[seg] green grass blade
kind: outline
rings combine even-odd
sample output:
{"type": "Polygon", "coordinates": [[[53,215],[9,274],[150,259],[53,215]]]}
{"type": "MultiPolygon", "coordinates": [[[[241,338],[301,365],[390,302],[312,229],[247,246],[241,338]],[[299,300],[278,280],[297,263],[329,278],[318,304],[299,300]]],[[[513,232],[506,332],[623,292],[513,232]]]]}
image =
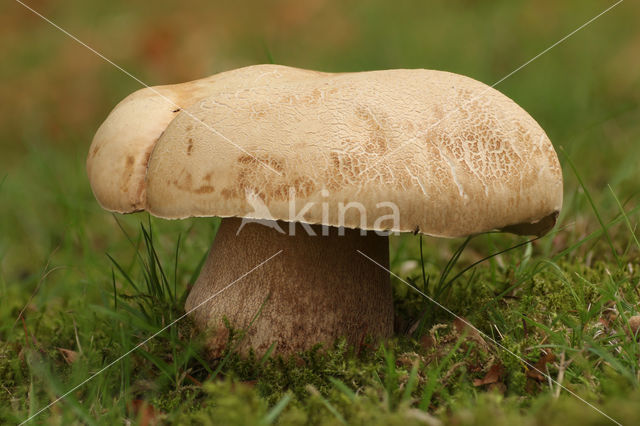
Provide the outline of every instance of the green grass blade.
{"type": "Polygon", "coordinates": [[[606,226],[594,201],[580,174],[577,169],[570,157],[566,152],[563,147],[558,148],[564,155],[564,157],[572,170],[578,181],[599,223],[612,252],[617,262],[619,267],[622,266],[622,262],[614,246],[606,226]]]}
{"type": "Polygon", "coordinates": [[[333,384],[333,386],[347,397],[350,401],[354,401],[356,398],[356,393],[343,382],[342,381],[338,379],[333,377],[329,377],[329,381],[333,384]]]}
{"type": "Polygon", "coordinates": [[[261,421],[262,424],[273,424],[291,401],[292,397],[290,394],[286,394],[266,415],[261,421]]]}
{"type": "Polygon", "coordinates": [[[632,226],[627,214],[626,213],[623,206],[620,202],[615,193],[610,185],[607,185],[619,209],[620,213],[626,224],[630,234],[637,247],[640,249],[640,243],[632,226]]]}

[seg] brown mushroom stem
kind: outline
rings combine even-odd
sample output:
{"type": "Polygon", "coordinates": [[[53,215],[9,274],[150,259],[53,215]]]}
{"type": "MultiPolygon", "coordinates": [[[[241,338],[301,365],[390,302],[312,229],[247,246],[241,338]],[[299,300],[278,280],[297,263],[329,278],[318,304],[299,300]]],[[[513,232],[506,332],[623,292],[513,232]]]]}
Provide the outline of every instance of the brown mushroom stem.
{"type": "Polygon", "coordinates": [[[194,310],[191,315],[198,328],[212,332],[208,342],[213,355],[218,355],[228,342],[228,331],[222,318],[226,317],[234,330],[248,329],[245,336],[238,344],[237,349],[245,355],[251,347],[259,355],[265,353],[273,342],[277,342],[276,351],[280,354],[289,354],[310,348],[319,342],[330,346],[337,338],[345,337],[350,344],[359,345],[366,336],[387,337],[393,333],[393,308],[389,273],[357,252],[357,249],[388,268],[388,238],[371,232],[362,237],[359,230],[344,229],[344,235],[338,235],[338,228],[328,228],[329,236],[323,236],[321,226],[311,226],[317,236],[310,236],[300,224],[295,224],[295,235],[289,235],[290,223],[276,222],[285,233],[259,223],[245,223],[240,232],[241,220],[237,218],[223,219],[203,269],[186,302],[187,311],[194,310]],[[238,278],[278,252],[282,252],[239,280],[238,278]],[[251,322],[263,306],[262,310],[250,327],[251,322]]]}

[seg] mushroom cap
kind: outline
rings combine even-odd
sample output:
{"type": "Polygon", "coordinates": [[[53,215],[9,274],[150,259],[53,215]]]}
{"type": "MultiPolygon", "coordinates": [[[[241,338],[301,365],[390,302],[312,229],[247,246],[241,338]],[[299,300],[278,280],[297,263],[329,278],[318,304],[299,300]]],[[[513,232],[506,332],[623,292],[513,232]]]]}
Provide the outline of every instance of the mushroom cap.
{"type": "MultiPolygon", "coordinates": [[[[180,84],[149,87],[137,91],[128,96],[115,107],[97,131],[92,142],[86,164],[90,183],[96,199],[104,209],[120,213],[128,213],[144,210],[146,205],[145,194],[146,188],[145,177],[150,155],[157,140],[177,113],[201,99],[221,91],[234,90],[244,81],[268,81],[272,73],[269,68],[257,67],[247,67],[180,84]]],[[[315,74],[316,72],[291,68],[282,71],[290,81],[315,74]]]]}
{"type": "Polygon", "coordinates": [[[562,172],[552,144],[538,123],[512,100],[481,82],[457,74],[430,70],[391,70],[336,74],[315,72],[275,65],[258,65],[220,74],[196,82],[162,88],[189,105],[173,115],[174,106],[145,89],[132,95],[117,106],[95,136],[87,165],[94,194],[104,208],[122,213],[145,209],[155,216],[172,219],[199,216],[241,217],[302,222],[361,229],[419,232],[433,236],[458,237],[498,229],[516,233],[542,235],[552,228],[562,205],[562,172]],[[188,97],[179,95],[188,87],[188,97]]]}

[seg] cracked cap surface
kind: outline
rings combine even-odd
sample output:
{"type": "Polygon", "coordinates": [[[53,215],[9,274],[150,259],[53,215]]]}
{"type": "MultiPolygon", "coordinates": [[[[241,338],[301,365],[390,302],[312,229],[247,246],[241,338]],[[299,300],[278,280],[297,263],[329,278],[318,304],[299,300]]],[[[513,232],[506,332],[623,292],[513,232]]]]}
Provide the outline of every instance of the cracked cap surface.
{"type": "Polygon", "coordinates": [[[562,172],[551,142],[536,121],[508,97],[476,80],[447,72],[427,70],[392,70],[335,74],[316,72],[275,65],[257,65],[219,74],[195,82],[157,88],[184,108],[175,112],[176,107],[149,89],[136,92],[120,103],[97,132],[86,163],[94,194],[104,209],[125,213],[144,209],[159,217],[174,219],[194,216],[249,217],[366,229],[422,233],[435,236],[456,237],[497,229],[523,234],[542,235],[552,228],[562,205],[562,172]],[[289,209],[292,196],[296,197],[294,210],[289,209]],[[396,223],[388,216],[398,211],[396,223]]]}

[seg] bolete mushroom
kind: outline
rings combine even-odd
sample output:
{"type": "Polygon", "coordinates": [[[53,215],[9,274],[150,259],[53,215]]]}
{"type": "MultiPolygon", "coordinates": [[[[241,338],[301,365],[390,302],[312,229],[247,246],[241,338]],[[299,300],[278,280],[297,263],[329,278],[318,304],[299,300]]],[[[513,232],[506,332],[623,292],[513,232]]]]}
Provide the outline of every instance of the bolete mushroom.
{"type": "Polygon", "coordinates": [[[249,328],[238,349],[245,353],[251,348],[261,355],[275,342],[277,352],[287,354],[342,337],[354,345],[366,336],[383,337],[391,335],[394,323],[389,274],[358,251],[388,268],[388,238],[379,231],[416,232],[439,237],[459,237],[497,229],[519,234],[542,235],[553,227],[562,204],[562,175],[557,156],[546,134],[531,116],[505,95],[473,79],[446,72],[427,70],[394,70],[333,74],[273,65],[259,65],[218,74],[197,82],[139,90],[120,103],[96,132],[86,165],[94,194],[104,209],[124,213],[142,210],[166,219],[215,216],[223,218],[208,258],[185,304],[200,329],[213,331],[209,346],[215,354],[226,344],[225,320],[238,329],[249,328]],[[242,276],[266,259],[270,259],[252,273],[242,276]]]}

